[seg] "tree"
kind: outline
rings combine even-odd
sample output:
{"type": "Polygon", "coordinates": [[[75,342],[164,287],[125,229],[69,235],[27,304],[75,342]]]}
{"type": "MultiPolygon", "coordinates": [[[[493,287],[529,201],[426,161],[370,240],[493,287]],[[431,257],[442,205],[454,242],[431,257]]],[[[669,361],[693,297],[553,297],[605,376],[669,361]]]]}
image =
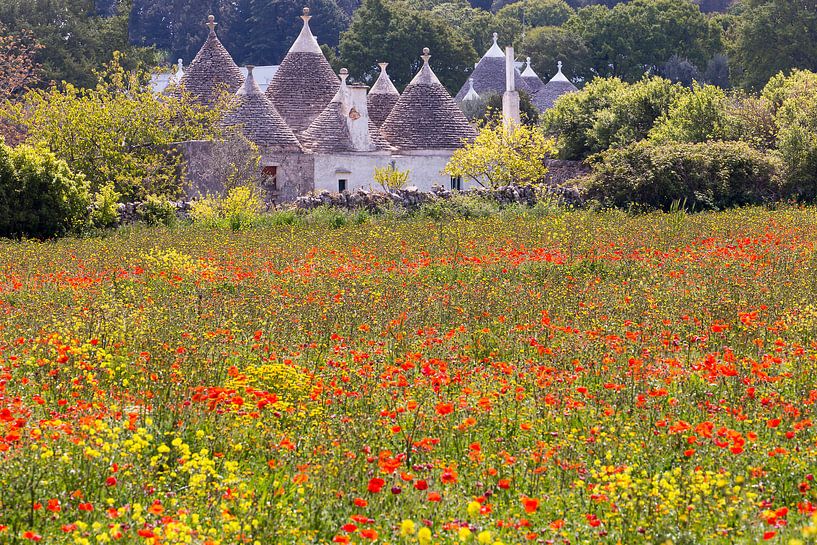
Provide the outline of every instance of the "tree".
{"type": "Polygon", "coordinates": [[[331,47],[338,47],[340,33],[348,28],[350,20],[348,15],[332,0],[307,0],[303,2],[295,2],[291,0],[245,0],[240,16],[243,22],[240,34],[240,43],[233,44],[234,55],[239,63],[279,64],[299,34],[303,24],[300,18],[304,6],[309,7],[313,16],[310,22],[311,29],[321,42],[331,47]]]}
{"type": "Polygon", "coordinates": [[[550,26],[531,29],[522,43],[520,51],[531,58],[533,69],[545,82],[556,74],[558,61],[562,61],[564,74],[572,81],[587,81],[593,76],[590,52],[582,39],[564,28],[550,26]]]}
{"type": "Polygon", "coordinates": [[[491,123],[483,127],[474,142],[454,152],[444,172],[454,177],[466,177],[483,186],[498,187],[510,185],[537,185],[543,183],[548,170],[545,164],[545,159],[555,153],[553,142],[545,137],[539,129],[522,125],[515,126],[508,132],[501,123],[491,123]]]}
{"type": "Polygon", "coordinates": [[[16,35],[7,33],[4,28],[0,25],[0,102],[10,99],[20,94],[24,89],[33,85],[38,81],[40,68],[35,59],[37,53],[40,48],[29,31],[22,31],[16,35]]]}
{"type": "Polygon", "coordinates": [[[76,85],[87,87],[95,85],[94,71],[111,59],[114,51],[123,52],[119,62],[130,69],[143,64],[153,64],[157,60],[155,51],[131,46],[128,37],[128,18],[129,2],[123,2],[118,13],[110,18],[96,13],[93,0],[2,0],[0,4],[0,19],[13,34],[28,29],[36,42],[42,46],[37,52],[35,59],[42,66],[44,80],[49,81],[67,81],[76,85]]]}
{"type": "Polygon", "coordinates": [[[691,87],[696,82],[701,82],[702,78],[700,72],[697,67],[688,60],[677,55],[673,55],[668,61],[661,66],[659,71],[661,76],[673,82],[679,83],[687,87],[691,87]]]}
{"type": "Polygon", "coordinates": [[[401,3],[384,0],[365,0],[354,16],[349,30],[342,34],[340,44],[340,57],[351,72],[367,82],[373,81],[378,72],[377,62],[390,62],[389,72],[396,86],[402,87],[408,84],[422,65],[420,57],[423,47],[430,47],[432,56],[432,64],[440,81],[450,91],[460,88],[478,56],[470,42],[443,20],[431,12],[414,10],[401,3]]]}
{"type": "MultiPolygon", "coordinates": [[[[5,30],[0,25],[0,104],[10,100],[16,100],[25,89],[37,83],[39,79],[40,67],[36,62],[35,58],[40,47],[34,40],[30,32],[22,31],[18,35],[6,34],[5,30]]],[[[0,121],[0,141],[4,140],[9,143],[17,143],[22,136],[17,128],[11,124],[0,121]]]]}
{"type": "Polygon", "coordinates": [[[220,108],[205,109],[199,106],[185,93],[177,97],[155,95],[148,84],[148,75],[143,72],[125,72],[117,56],[99,76],[100,83],[93,89],[81,89],[67,83],[29,92],[19,104],[8,106],[3,116],[24,127],[29,144],[46,148],[87,178],[94,194],[109,184],[128,201],[142,200],[148,194],[175,196],[180,192],[179,167],[180,159],[172,145],[176,142],[217,137],[216,122],[220,115],[220,108]]]}
{"type": "Polygon", "coordinates": [[[676,54],[697,65],[704,65],[713,55],[721,50],[721,28],[701,13],[697,5],[690,0],[633,0],[610,9],[600,6],[591,6],[580,10],[565,24],[565,28],[583,39],[590,52],[594,73],[601,76],[614,76],[629,80],[638,80],[646,73],[654,73],[660,65],[676,54]]]}
{"type": "MultiPolygon", "coordinates": [[[[470,39],[475,51],[481,55],[490,48],[493,42],[492,37],[494,32],[506,32],[506,28],[500,28],[493,14],[485,10],[472,8],[465,2],[447,2],[436,6],[432,10],[433,14],[450,25],[463,36],[470,39]]],[[[506,40],[507,36],[503,34],[500,39],[506,40]]]]}
{"type": "Polygon", "coordinates": [[[84,178],[71,172],[66,163],[48,151],[23,145],[12,149],[0,142],[0,236],[7,237],[23,236],[45,238],[61,235],[73,229],[80,227],[87,221],[89,203],[88,184],[84,178]]]}
{"type": "Polygon", "coordinates": [[[502,7],[497,13],[497,18],[513,19],[528,28],[546,26],[561,26],[574,14],[574,10],[562,0],[521,0],[502,7]]]}
{"type": "Polygon", "coordinates": [[[738,82],[747,89],[759,89],[776,73],[797,68],[817,71],[817,11],[813,2],[805,0],[743,0],[744,9],[740,12],[735,23],[734,38],[730,48],[730,56],[734,63],[738,82]]]}
{"type": "Polygon", "coordinates": [[[690,92],[678,98],[667,113],[655,126],[650,133],[650,140],[661,143],[676,142],[701,143],[713,140],[725,140],[736,139],[733,133],[728,111],[729,100],[724,91],[718,87],[710,85],[695,85],[690,92]]]}

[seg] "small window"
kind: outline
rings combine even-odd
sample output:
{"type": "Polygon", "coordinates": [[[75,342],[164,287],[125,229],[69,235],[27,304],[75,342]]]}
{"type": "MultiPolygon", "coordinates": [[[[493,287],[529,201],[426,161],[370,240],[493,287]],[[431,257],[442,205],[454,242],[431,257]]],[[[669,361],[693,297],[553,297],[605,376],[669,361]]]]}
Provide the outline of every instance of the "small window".
{"type": "Polygon", "coordinates": [[[338,192],[342,193],[343,192],[347,191],[347,180],[341,178],[338,182],[338,192]]]}
{"type": "Polygon", "coordinates": [[[461,191],[462,189],[462,177],[460,176],[452,176],[450,179],[451,189],[454,190],[461,191]]]}
{"type": "Polygon", "coordinates": [[[261,174],[265,177],[265,185],[271,190],[276,191],[278,188],[278,182],[277,178],[278,166],[264,166],[261,174]]]}

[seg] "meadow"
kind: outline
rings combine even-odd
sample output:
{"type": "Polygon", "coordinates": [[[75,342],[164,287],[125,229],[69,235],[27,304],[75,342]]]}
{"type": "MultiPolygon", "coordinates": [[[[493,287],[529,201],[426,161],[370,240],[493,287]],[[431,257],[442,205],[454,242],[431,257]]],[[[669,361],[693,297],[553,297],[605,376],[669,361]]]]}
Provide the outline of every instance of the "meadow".
{"type": "Polygon", "coordinates": [[[813,423],[817,385],[817,209],[786,207],[776,210],[750,208],[721,213],[632,215],[583,211],[525,213],[518,210],[479,219],[375,219],[355,225],[284,225],[238,231],[194,227],[125,229],[100,238],[0,243],[0,543],[226,544],[377,543],[401,544],[764,543],[799,545],[817,540],[817,446],[813,423]]]}

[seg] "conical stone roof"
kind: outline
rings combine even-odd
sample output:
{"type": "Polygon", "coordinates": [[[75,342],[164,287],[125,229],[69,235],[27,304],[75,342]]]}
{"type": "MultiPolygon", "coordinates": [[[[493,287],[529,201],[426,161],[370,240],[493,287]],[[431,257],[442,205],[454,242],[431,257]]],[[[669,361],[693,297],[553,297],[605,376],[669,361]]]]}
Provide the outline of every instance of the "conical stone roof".
{"type": "Polygon", "coordinates": [[[430,55],[427,47],[423,56],[424,63],[422,68],[405,90],[381,128],[381,132],[388,142],[399,149],[407,151],[420,150],[457,149],[476,138],[476,131],[435,75],[429,64],[430,55]]]}
{"type": "Polygon", "coordinates": [[[558,73],[538,92],[533,97],[533,102],[541,112],[552,108],[556,100],[563,95],[569,93],[578,91],[578,89],[566,78],[562,72],[562,62],[558,61],[558,73]]]}
{"type": "Polygon", "coordinates": [[[540,91],[545,85],[541,79],[532,68],[531,63],[531,58],[527,56],[525,69],[521,75],[523,80],[528,88],[528,92],[533,95],[540,91]]]}
{"type": "Polygon", "coordinates": [[[481,98],[475,90],[473,86],[473,78],[469,78],[468,83],[469,87],[468,91],[464,97],[463,96],[462,102],[471,101],[477,101],[481,98]]]}
{"type": "Polygon", "coordinates": [[[380,151],[388,151],[390,147],[375,125],[369,120],[368,128],[371,139],[371,146],[366,149],[358,149],[353,142],[349,128],[349,118],[352,113],[352,107],[350,97],[350,91],[345,82],[348,73],[344,69],[341,73],[341,80],[340,88],[332,100],[313,122],[308,129],[300,135],[304,146],[314,152],[321,153],[344,153],[380,151]]]}
{"type": "Polygon", "coordinates": [[[290,127],[297,133],[305,131],[332,100],[341,85],[313,35],[309,26],[309,9],[304,7],[304,25],[300,34],[281,63],[267,90],[267,96],[290,127]]]}
{"type": "Polygon", "coordinates": [[[294,151],[302,150],[300,144],[292,131],[268,99],[264,96],[253,75],[253,66],[247,66],[248,74],[245,82],[233,98],[228,112],[221,123],[228,127],[236,127],[241,130],[245,137],[263,149],[273,148],[294,151]]]}
{"type": "MultiPolygon", "coordinates": [[[[503,94],[506,90],[506,62],[505,55],[497,43],[498,36],[495,32],[493,45],[477,64],[471,76],[475,91],[482,97],[492,94],[503,94]]],[[[516,91],[528,91],[520,72],[515,68],[516,91]]],[[[466,82],[455,97],[457,102],[461,102],[469,90],[469,83],[466,82]]]]}
{"type": "Polygon", "coordinates": [[[388,63],[379,63],[381,71],[379,77],[369,92],[368,101],[369,116],[374,125],[378,127],[382,126],[388,116],[400,98],[400,93],[394,85],[386,71],[388,63]]]}
{"type": "Polygon", "coordinates": [[[214,16],[210,15],[208,25],[210,29],[209,36],[202,47],[181,78],[180,86],[195,97],[201,104],[213,106],[222,92],[235,93],[241,86],[244,80],[240,70],[218,38],[215,31],[216,24],[214,16]]]}

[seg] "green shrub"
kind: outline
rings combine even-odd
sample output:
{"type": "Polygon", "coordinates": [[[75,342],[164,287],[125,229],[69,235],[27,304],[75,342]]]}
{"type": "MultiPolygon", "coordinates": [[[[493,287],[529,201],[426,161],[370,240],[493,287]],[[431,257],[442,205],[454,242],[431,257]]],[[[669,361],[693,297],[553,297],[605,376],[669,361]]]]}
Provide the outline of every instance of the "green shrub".
{"type": "Polygon", "coordinates": [[[220,197],[208,196],[195,202],[192,208],[191,217],[194,222],[210,228],[225,226],[237,231],[259,223],[264,206],[264,202],[259,189],[253,185],[244,185],[231,188],[226,195],[220,197]]]}
{"type": "Polygon", "coordinates": [[[113,184],[109,183],[101,188],[99,192],[95,195],[93,204],[92,204],[90,217],[92,225],[97,228],[108,228],[114,226],[117,222],[119,218],[118,209],[118,204],[121,196],[115,189],[113,184]]]}
{"type": "Polygon", "coordinates": [[[676,202],[685,203],[685,207],[697,210],[706,209],[718,209],[751,204],[765,203],[780,196],[779,162],[742,142],[712,142],[701,144],[676,144],[660,145],[641,142],[626,148],[610,150],[593,158],[593,172],[587,180],[587,196],[605,206],[669,209],[676,202]]]}
{"type": "Polygon", "coordinates": [[[678,98],[672,105],[668,113],[659,120],[649,134],[651,140],[659,143],[678,142],[705,142],[711,140],[727,140],[733,137],[732,123],[729,114],[730,100],[721,88],[710,85],[695,85],[692,91],[678,98]]]}
{"type": "Polygon", "coordinates": [[[87,223],[90,200],[88,184],[83,176],[72,173],[67,164],[47,150],[23,146],[11,149],[0,142],[0,236],[11,237],[27,236],[37,238],[48,238],[62,235],[69,231],[83,227],[87,223]]]}
{"type": "Polygon", "coordinates": [[[149,225],[159,225],[172,226],[177,220],[175,206],[170,202],[160,197],[149,195],[146,200],[139,206],[138,211],[141,217],[142,221],[149,225]]]}

